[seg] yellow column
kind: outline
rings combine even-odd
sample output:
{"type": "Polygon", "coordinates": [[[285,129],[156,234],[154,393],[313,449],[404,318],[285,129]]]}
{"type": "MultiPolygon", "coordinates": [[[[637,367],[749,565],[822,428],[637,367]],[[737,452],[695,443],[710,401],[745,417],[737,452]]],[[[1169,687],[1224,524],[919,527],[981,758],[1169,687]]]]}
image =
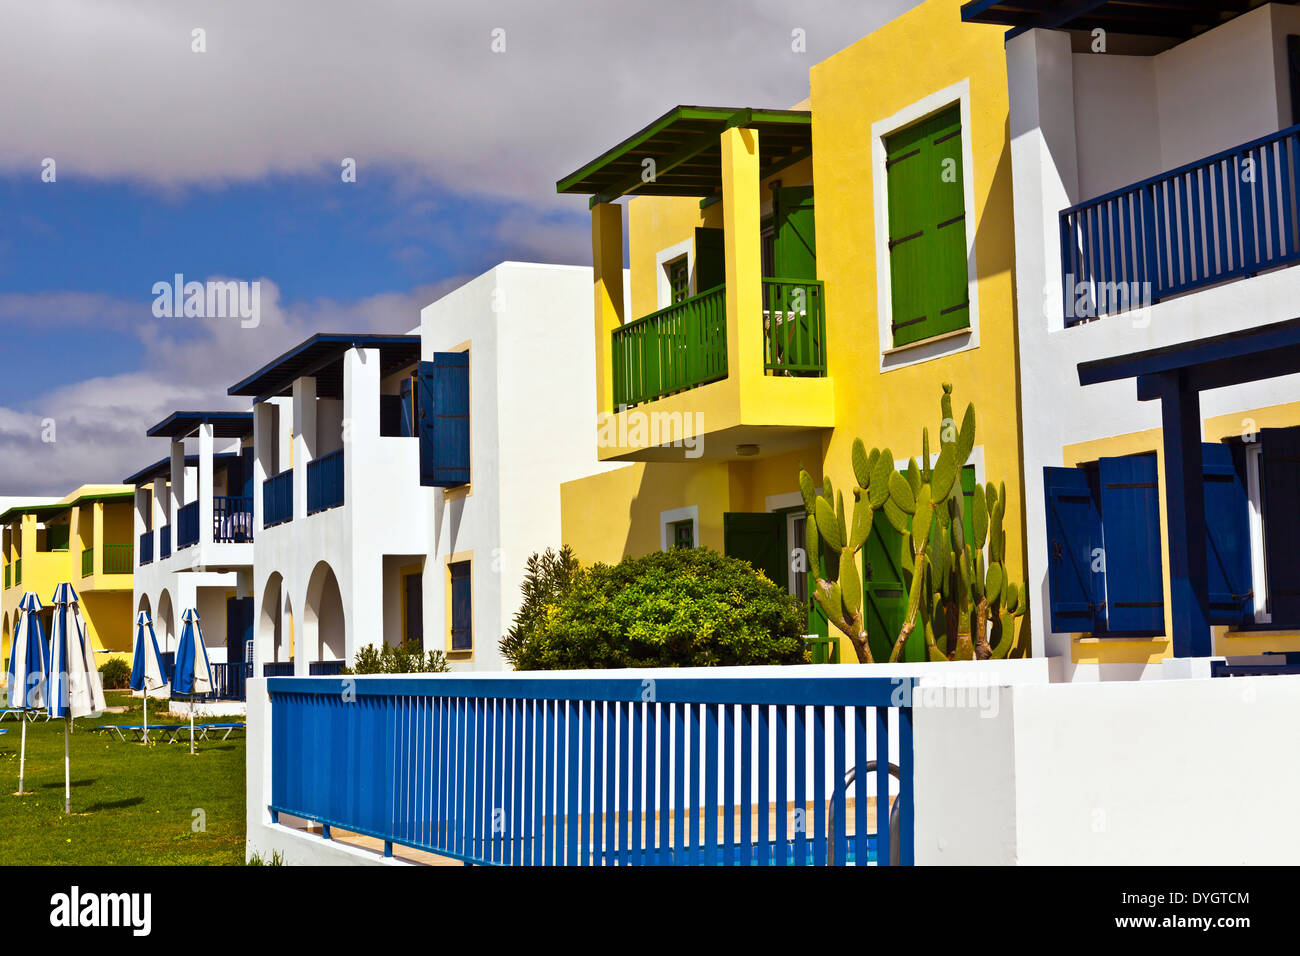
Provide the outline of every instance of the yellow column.
{"type": "Polygon", "coordinates": [[[592,243],[595,315],[597,412],[613,412],[613,392],[611,350],[611,333],[624,323],[622,207],[611,203],[601,203],[592,208],[592,243]]]}
{"type": "Polygon", "coordinates": [[[96,576],[102,574],[105,548],[103,527],[104,523],[104,503],[96,500],[93,504],[93,536],[92,540],[93,554],[93,563],[92,574],[96,576]]]}
{"type": "Polygon", "coordinates": [[[729,128],[721,134],[722,209],[724,228],[728,365],[728,376],[737,382],[743,394],[746,383],[763,377],[762,305],[760,284],[761,274],[760,185],[758,131],[745,128],[729,128]]]}

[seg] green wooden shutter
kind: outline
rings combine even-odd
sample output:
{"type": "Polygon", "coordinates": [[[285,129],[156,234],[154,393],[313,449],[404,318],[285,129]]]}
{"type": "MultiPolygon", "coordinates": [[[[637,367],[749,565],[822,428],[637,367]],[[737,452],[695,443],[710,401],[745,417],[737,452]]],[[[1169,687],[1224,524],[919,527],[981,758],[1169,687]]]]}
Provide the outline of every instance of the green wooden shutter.
{"type": "MultiPolygon", "coordinates": [[[[874,660],[880,662],[887,661],[905,619],[908,599],[907,584],[901,564],[901,556],[904,543],[903,535],[894,528],[885,517],[881,509],[874,514],[872,531],[863,550],[864,555],[865,607],[868,641],[874,660]]],[[[914,633],[924,638],[919,627],[914,633]]]]}
{"type": "Polygon", "coordinates": [[[725,283],[724,229],[701,228],[695,229],[695,250],[696,294],[700,294],[725,283]]]}
{"type": "Polygon", "coordinates": [[[901,345],[969,326],[969,311],[961,121],[959,106],[953,106],[886,139],[890,265],[894,346],[901,345]]]}
{"type": "Polygon", "coordinates": [[[724,513],[724,554],[748,561],[777,585],[788,589],[789,575],[789,564],[786,543],[786,521],[784,513],[724,513]]]}
{"type": "Polygon", "coordinates": [[[775,235],[773,255],[774,278],[794,280],[813,280],[817,278],[813,186],[778,188],[775,192],[775,235]]]}

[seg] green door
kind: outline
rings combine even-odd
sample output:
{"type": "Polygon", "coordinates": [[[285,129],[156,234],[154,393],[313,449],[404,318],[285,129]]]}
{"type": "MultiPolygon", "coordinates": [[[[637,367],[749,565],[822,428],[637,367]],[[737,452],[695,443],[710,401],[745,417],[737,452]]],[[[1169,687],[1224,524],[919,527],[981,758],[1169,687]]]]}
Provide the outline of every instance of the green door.
{"type": "MultiPolygon", "coordinates": [[[[887,661],[905,620],[908,598],[906,581],[901,563],[902,549],[905,543],[902,535],[889,522],[881,509],[874,514],[873,530],[864,549],[865,610],[868,639],[874,661],[887,661]]],[[[921,635],[921,629],[917,627],[914,636],[921,635]]]]}
{"type": "Polygon", "coordinates": [[[724,513],[724,551],[726,555],[748,561],[781,588],[788,589],[789,569],[785,515],[777,513],[724,513]]]}
{"type": "Polygon", "coordinates": [[[817,278],[813,186],[782,187],[775,190],[774,203],[775,238],[774,259],[775,278],[790,280],[813,280],[817,278]]]}

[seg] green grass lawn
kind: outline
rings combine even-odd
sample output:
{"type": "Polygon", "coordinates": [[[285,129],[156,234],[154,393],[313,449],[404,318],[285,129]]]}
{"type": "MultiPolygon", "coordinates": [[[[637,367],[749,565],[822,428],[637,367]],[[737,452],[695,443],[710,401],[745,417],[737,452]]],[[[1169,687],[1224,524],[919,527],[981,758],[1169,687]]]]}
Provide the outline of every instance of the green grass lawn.
{"type": "MultiPolygon", "coordinates": [[[[0,865],[180,865],[243,864],[245,838],[245,743],[243,737],[196,743],[197,757],[188,755],[188,744],[131,744],[92,729],[101,723],[141,724],[141,702],[125,691],[107,691],[107,706],[130,706],[128,712],[78,720],[71,738],[71,816],[64,815],[64,721],[39,719],[27,725],[25,788],[29,796],[12,796],[18,785],[21,728],[12,718],[0,724],[10,732],[0,736],[0,865]]],[[[150,724],[160,717],[166,702],[150,701],[150,724]]]]}

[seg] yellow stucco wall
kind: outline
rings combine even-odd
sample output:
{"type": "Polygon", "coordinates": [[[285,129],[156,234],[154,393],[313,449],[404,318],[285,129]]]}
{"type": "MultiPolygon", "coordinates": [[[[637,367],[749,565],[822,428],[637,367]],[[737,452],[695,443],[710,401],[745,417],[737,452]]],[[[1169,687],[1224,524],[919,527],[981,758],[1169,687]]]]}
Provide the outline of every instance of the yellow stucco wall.
{"type": "MultiPolygon", "coordinates": [[[[1071,637],[1071,657],[1074,662],[1088,664],[1154,663],[1173,655],[1172,641],[1167,637],[1172,628],[1172,608],[1169,600],[1170,578],[1162,429],[1153,429],[1066,446],[1062,460],[1067,467],[1095,461],[1100,458],[1155,452],[1157,464],[1162,573],[1165,601],[1165,635],[1146,637],[1097,637],[1077,633],[1071,637]]],[[[1203,419],[1203,437],[1208,443],[1241,436],[1263,429],[1300,426],[1300,403],[1288,403],[1203,419]]],[[[1300,651],[1300,631],[1240,631],[1224,626],[1213,626],[1212,631],[1212,653],[1217,656],[1238,656],[1259,654],[1268,651],[1300,651]]]]}

